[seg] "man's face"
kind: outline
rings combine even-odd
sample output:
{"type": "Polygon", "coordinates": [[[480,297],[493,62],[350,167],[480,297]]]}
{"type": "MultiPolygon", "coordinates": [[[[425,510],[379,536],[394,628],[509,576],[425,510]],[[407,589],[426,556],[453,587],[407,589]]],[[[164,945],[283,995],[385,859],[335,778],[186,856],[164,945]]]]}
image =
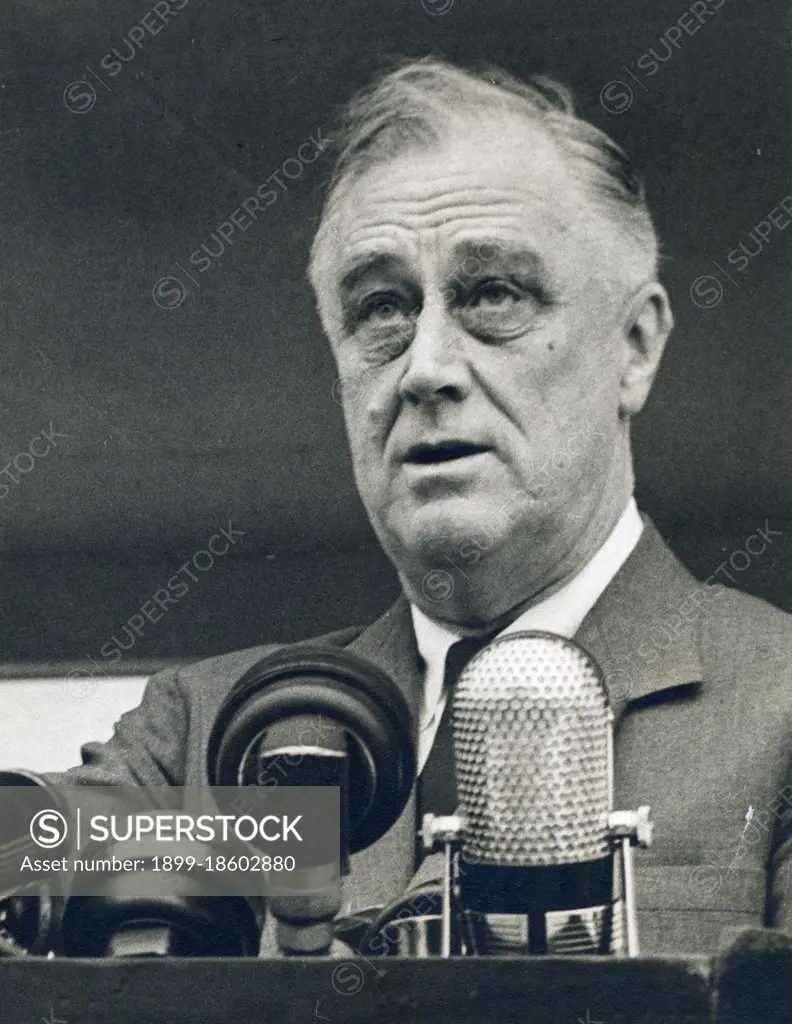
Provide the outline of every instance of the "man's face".
{"type": "Polygon", "coordinates": [[[619,473],[615,464],[626,449],[619,414],[619,384],[624,354],[620,317],[627,295],[607,286],[613,275],[614,235],[594,209],[554,143],[541,131],[514,117],[489,125],[470,119],[450,140],[430,150],[417,150],[365,172],[330,211],[322,306],[344,390],[343,405],[357,485],[378,536],[397,565],[430,566],[468,544],[516,544],[515,557],[526,557],[541,544],[566,552],[619,473]]]}

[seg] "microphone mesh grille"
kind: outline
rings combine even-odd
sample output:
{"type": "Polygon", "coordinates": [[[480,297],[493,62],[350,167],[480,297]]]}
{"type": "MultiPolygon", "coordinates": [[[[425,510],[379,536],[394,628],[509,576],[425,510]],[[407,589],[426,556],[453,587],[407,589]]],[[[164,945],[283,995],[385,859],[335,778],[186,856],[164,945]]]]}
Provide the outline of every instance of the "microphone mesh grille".
{"type": "Polygon", "coordinates": [[[609,769],[611,717],[601,672],[589,655],[572,642],[552,634],[523,632],[504,635],[479,652],[466,667],[456,686],[453,707],[454,738],[459,808],[466,821],[463,842],[463,859],[485,865],[522,867],[565,865],[603,858],[608,852],[608,818],[611,798],[609,769]]]}

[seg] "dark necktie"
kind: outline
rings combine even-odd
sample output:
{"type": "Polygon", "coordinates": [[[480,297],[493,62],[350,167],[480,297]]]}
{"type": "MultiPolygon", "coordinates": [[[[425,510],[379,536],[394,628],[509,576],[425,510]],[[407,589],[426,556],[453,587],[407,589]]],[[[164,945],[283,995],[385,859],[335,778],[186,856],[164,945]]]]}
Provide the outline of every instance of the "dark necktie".
{"type": "Polygon", "coordinates": [[[455,642],[448,650],[445,663],[444,690],[446,702],[428,759],[419,777],[417,790],[418,802],[418,819],[419,825],[426,813],[443,814],[453,814],[457,807],[457,794],[453,738],[452,706],[454,689],[462,672],[471,659],[494,638],[491,633],[484,636],[468,637],[455,642]]]}

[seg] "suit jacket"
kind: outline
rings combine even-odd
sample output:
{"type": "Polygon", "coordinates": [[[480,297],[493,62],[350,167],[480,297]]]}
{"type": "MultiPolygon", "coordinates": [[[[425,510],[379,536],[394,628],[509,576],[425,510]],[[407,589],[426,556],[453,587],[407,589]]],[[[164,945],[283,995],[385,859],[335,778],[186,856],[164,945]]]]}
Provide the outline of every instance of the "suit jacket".
{"type": "MultiPolygon", "coordinates": [[[[636,889],[642,954],[715,953],[723,927],[764,924],[792,930],[792,618],[771,606],[727,587],[701,585],[683,568],[648,521],[637,546],[574,636],[602,667],[616,716],[615,787],[617,810],[650,804],[654,826],[653,847],[636,851],[636,889]]],[[[82,749],[83,765],[48,779],[69,784],[204,785],[207,740],[220,703],[241,675],[274,647],[270,645],[216,657],[188,667],[163,671],[150,681],[138,708],[122,716],[106,744],[86,744],[82,749]]],[[[384,904],[408,889],[412,877],[416,812],[414,793],[399,821],[378,843],[352,858],[351,874],[345,881],[345,912],[384,904]]],[[[374,624],[316,638],[368,657],[396,680],[413,710],[424,680],[407,601],[403,597],[374,624]]],[[[424,862],[419,877],[440,875],[433,863],[424,862]]]]}

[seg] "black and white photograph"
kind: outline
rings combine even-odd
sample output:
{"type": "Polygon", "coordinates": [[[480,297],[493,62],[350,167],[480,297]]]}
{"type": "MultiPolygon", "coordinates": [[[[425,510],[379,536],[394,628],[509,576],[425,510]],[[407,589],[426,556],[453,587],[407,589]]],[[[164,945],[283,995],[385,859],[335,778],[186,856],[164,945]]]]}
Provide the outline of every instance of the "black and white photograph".
{"type": "Polygon", "coordinates": [[[0,608],[0,1024],[208,1024],[255,1021],[281,1024],[788,1024],[792,1019],[792,129],[790,4],[771,0],[3,0],[0,10],[0,608]]]}

